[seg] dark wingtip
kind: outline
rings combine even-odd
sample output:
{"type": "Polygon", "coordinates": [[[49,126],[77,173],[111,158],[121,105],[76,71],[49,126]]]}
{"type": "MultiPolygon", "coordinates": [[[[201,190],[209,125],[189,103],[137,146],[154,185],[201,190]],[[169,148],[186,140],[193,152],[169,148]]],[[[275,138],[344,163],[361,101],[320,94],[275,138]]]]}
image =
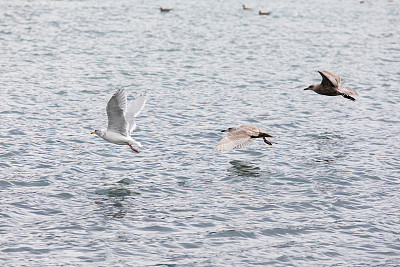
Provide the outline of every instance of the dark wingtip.
{"type": "Polygon", "coordinates": [[[323,73],[323,69],[322,71],[318,70],[318,72],[322,77],[326,77],[325,76],[323,73]]]}
{"type": "Polygon", "coordinates": [[[342,96],[345,98],[352,100],[353,102],[357,100],[356,99],[349,95],[343,94],[342,96]]]}

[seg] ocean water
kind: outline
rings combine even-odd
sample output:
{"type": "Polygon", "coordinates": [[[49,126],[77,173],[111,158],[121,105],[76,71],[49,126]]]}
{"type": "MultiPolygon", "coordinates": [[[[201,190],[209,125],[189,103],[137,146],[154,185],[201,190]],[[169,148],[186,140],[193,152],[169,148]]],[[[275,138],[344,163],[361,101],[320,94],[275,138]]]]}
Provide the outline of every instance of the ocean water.
{"type": "Polygon", "coordinates": [[[246,2],[253,10],[241,10],[242,1],[93,1],[26,1],[0,1],[0,266],[368,266],[400,266],[400,1],[371,0],[361,5],[358,1],[340,0],[246,2]],[[138,155],[126,147],[108,143],[89,132],[107,126],[105,106],[112,94],[121,86],[125,86],[130,100],[145,90],[148,95],[147,105],[137,120],[138,128],[132,136],[143,145],[138,155]],[[223,135],[219,130],[244,123],[257,125],[276,137],[269,147],[259,140],[247,148],[220,154],[211,150],[223,135]],[[322,96],[302,89],[321,80],[317,70],[329,70],[341,75],[347,85],[357,90],[360,95],[355,102],[339,97],[322,96]],[[174,8],[170,13],[159,13],[159,6],[174,8]],[[258,16],[258,10],[272,11],[271,16],[258,16]]]}

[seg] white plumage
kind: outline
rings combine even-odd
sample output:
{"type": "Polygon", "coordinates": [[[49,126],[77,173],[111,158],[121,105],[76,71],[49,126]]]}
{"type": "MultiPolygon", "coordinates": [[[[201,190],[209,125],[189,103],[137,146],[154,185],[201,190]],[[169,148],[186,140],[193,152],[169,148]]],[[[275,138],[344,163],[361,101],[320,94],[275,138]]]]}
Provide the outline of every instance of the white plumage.
{"type": "Polygon", "coordinates": [[[108,125],[107,129],[96,130],[90,134],[96,134],[101,137],[105,140],[115,144],[122,145],[127,145],[135,152],[139,153],[140,152],[136,149],[131,146],[133,145],[141,146],[139,142],[135,141],[131,136],[131,134],[136,127],[135,118],[141,112],[144,107],[147,98],[146,93],[142,93],[134,100],[127,104],[127,99],[125,89],[122,87],[116,91],[109,101],[106,108],[108,119],[108,125]]]}

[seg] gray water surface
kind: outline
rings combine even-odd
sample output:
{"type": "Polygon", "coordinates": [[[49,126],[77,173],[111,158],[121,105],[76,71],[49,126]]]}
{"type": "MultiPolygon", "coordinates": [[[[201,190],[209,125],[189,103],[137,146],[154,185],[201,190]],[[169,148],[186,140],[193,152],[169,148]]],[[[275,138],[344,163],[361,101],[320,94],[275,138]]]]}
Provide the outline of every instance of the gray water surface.
{"type": "Polygon", "coordinates": [[[240,1],[106,1],[0,1],[0,266],[242,266],[263,265],[286,266],[400,266],[400,37],[400,1],[373,0],[361,5],[358,1],[305,1],[245,2],[255,10],[243,12],[240,1]],[[138,119],[138,128],[132,137],[143,144],[138,155],[126,147],[108,143],[89,132],[106,126],[105,105],[119,86],[125,86],[130,99],[144,91],[148,93],[148,103],[138,119]],[[225,153],[213,152],[213,147],[223,135],[220,130],[243,123],[254,124],[277,137],[269,147],[259,140],[247,148],[225,153]],[[355,103],[340,97],[322,96],[302,89],[321,80],[317,70],[334,71],[361,94],[355,103]],[[159,13],[159,6],[174,8],[170,13],[159,13]],[[271,16],[258,16],[258,10],[272,11],[271,16]]]}

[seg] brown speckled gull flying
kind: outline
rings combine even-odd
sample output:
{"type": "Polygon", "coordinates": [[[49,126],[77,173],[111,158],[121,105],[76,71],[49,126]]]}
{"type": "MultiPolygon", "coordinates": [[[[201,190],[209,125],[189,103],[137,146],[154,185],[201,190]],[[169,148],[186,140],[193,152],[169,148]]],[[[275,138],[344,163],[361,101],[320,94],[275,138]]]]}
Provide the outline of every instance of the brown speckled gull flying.
{"type": "Polygon", "coordinates": [[[272,146],[272,143],[268,141],[265,137],[274,137],[263,130],[255,126],[249,125],[242,125],[238,127],[231,127],[225,130],[220,131],[229,133],[223,137],[214,148],[214,151],[227,151],[231,150],[235,148],[242,148],[250,144],[257,138],[263,138],[264,142],[272,146]]]}
{"type": "Polygon", "coordinates": [[[322,77],[322,82],[319,84],[315,84],[311,85],[303,90],[311,90],[319,94],[331,96],[335,96],[340,95],[344,97],[353,101],[357,100],[352,96],[358,96],[358,95],[357,91],[349,87],[342,86],[341,84],[341,80],[340,76],[333,73],[329,71],[323,70],[325,71],[318,71],[322,77]]]}

